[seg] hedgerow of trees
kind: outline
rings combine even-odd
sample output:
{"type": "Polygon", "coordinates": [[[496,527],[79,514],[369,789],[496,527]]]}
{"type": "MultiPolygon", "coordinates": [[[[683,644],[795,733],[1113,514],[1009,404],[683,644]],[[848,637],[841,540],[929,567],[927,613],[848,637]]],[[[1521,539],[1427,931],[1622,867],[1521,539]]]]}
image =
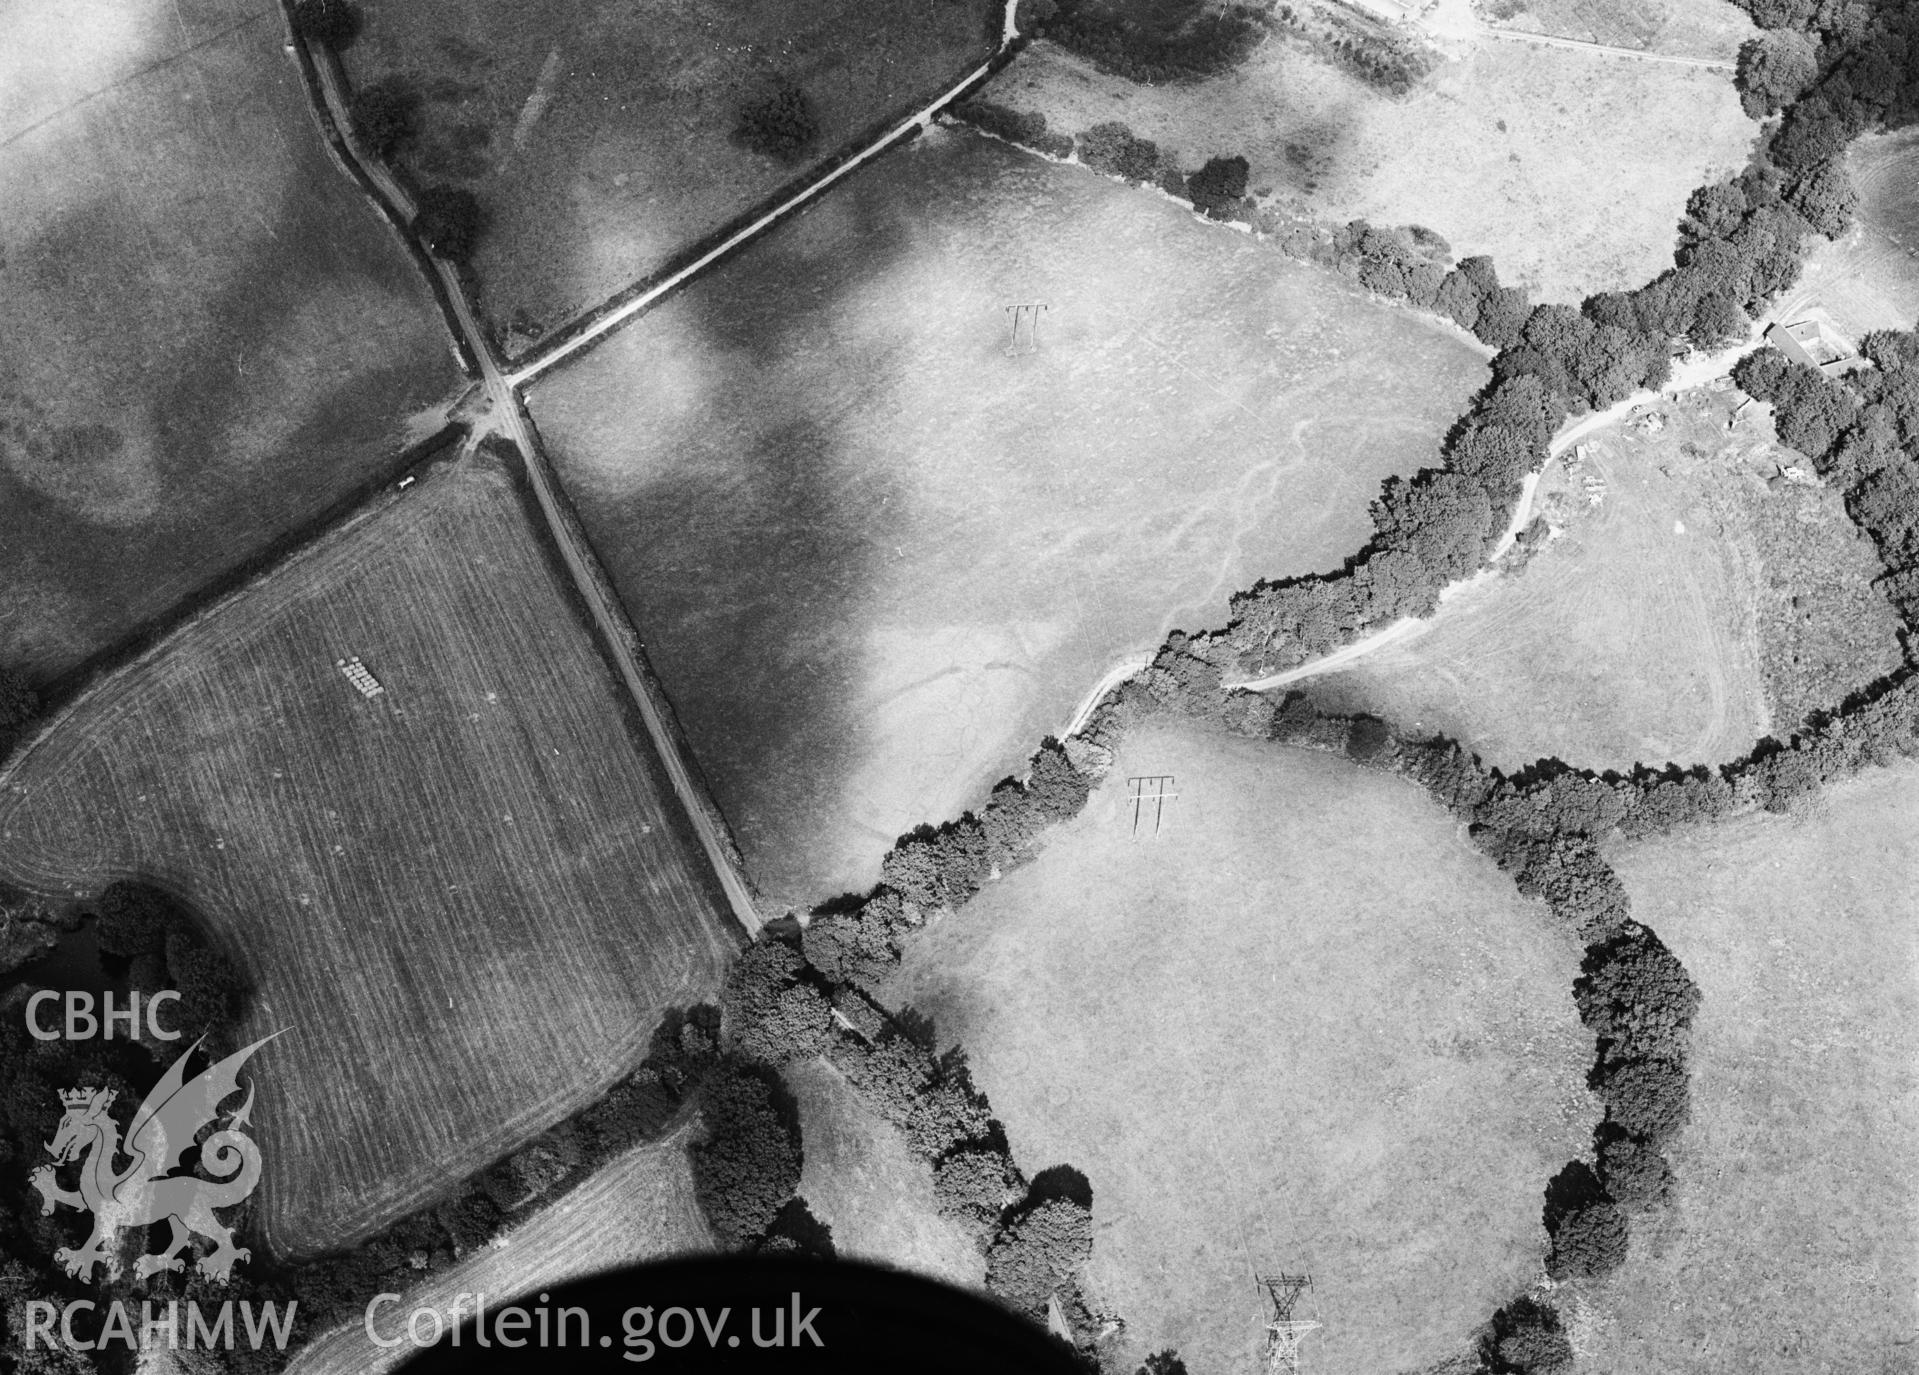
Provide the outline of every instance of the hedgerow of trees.
{"type": "Polygon", "coordinates": [[[452,262],[464,264],[470,260],[486,224],[485,212],[477,197],[465,188],[436,184],[423,189],[417,197],[414,228],[427,248],[436,255],[452,262]]]}
{"type": "Polygon", "coordinates": [[[1139,83],[1163,83],[1199,80],[1232,69],[1256,47],[1261,37],[1261,9],[1248,3],[1216,7],[1201,0],[1173,0],[1158,7],[1151,22],[1119,14],[1100,0],[1047,0],[1044,6],[1021,6],[1021,32],[1047,38],[1086,57],[1104,69],[1139,83]]]}

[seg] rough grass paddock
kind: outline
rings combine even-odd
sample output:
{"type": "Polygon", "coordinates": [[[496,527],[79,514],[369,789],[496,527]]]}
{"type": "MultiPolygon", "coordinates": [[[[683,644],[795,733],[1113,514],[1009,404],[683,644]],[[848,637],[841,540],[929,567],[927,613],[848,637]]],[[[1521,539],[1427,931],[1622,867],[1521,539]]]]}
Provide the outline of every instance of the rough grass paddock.
{"type": "MultiPolygon", "coordinates": [[[[1853,578],[1849,586],[1798,587],[1786,577],[1792,532],[1768,522],[1763,546],[1738,485],[1757,481],[1768,450],[1787,463],[1795,457],[1752,434],[1729,438],[1722,423],[1729,406],[1694,393],[1693,403],[1661,407],[1668,426],[1655,437],[1631,424],[1613,424],[1585,440],[1586,459],[1570,477],[1563,459],[1548,466],[1535,507],[1563,528],[1520,572],[1490,576],[1450,597],[1423,632],[1364,657],[1353,668],[1314,683],[1314,691],[1332,707],[1371,711],[1417,733],[1445,732],[1495,765],[1512,768],[1549,756],[1592,769],[1725,761],[1741,756],[1774,727],[1765,663],[1827,652],[1806,643],[1815,628],[1789,606],[1791,596],[1808,594],[1866,612],[1864,643],[1846,651],[1890,664],[1898,660],[1889,609],[1864,583],[1871,561],[1829,493],[1797,540],[1822,545],[1853,578]],[[1587,503],[1587,476],[1604,484],[1599,504],[1587,503]]],[[[1856,687],[1877,675],[1868,663],[1828,665],[1815,681],[1842,680],[1857,667],[1856,687]]],[[[1804,704],[1804,681],[1782,675],[1778,682],[1804,704]]],[[[1767,490],[1766,500],[1798,506],[1801,497],[1767,490]]]]}
{"type": "Polygon", "coordinates": [[[984,1286],[984,1258],[960,1226],[939,1214],[931,1170],[895,1128],[875,1113],[837,1070],[820,1058],[788,1066],[783,1079],[798,1101],[805,1161],[799,1191],[816,1217],[830,1228],[837,1255],[888,1265],[976,1289],[984,1286]]]}
{"type": "Polygon", "coordinates": [[[1058,830],[1041,856],[915,939],[889,996],[933,1014],[943,1044],[958,1041],[1028,1171],[1068,1162],[1090,1178],[1098,1230],[1088,1274],[1095,1304],[1125,1315],[1134,1355],[1174,1345],[1195,1371],[1252,1369],[1265,1321],[1252,1270],[1313,1273],[1326,1327],[1306,1340],[1309,1369],[1335,1375],[1423,1369],[1464,1349],[1475,1326],[1532,1278],[1543,1258],[1542,1188],[1555,1169],[1587,1146],[1596,1112],[1583,1078],[1592,1049],[1570,1003],[1578,947],[1469,844],[1451,819],[1414,786],[1331,757],[1167,726],[1136,731],[1081,817],[1058,830]],[[1169,773],[1177,793],[1158,839],[1133,840],[1127,776],[1169,773]]]}
{"type": "Polygon", "coordinates": [[[1820,310],[1854,343],[1873,329],[1911,330],[1919,319],[1919,130],[1908,129],[1892,134],[1868,134],[1856,139],[1846,153],[1847,167],[1861,198],[1855,226],[1839,240],[1814,248],[1788,302],[1777,312],[1781,319],[1792,320],[1820,310]]]}
{"type": "Polygon", "coordinates": [[[1680,1202],[1669,1224],[1635,1241],[1626,1267],[1591,1296],[1607,1320],[1594,1341],[1593,1368],[1624,1375],[1741,1372],[1911,1371],[1919,1311],[1919,935],[1913,923],[1913,876],[1919,872],[1919,768],[1904,764],[1829,788],[1803,816],[1757,816],[1612,850],[1610,858],[1632,894],[1635,910],[1680,957],[1704,993],[1692,1051],[1693,1120],[1673,1152],[1680,1202]]]}
{"type": "Polygon", "coordinates": [[[125,874],[159,882],[195,907],[256,990],[240,1034],[290,1033],[262,1054],[257,1127],[264,1147],[263,1229],[276,1253],[299,1255],[346,1243],[421,1202],[593,1098],[637,1062],[662,1011],[711,997],[733,946],[724,902],[612,675],[576,614],[509,476],[483,459],[445,466],[200,619],[88,694],[0,776],[0,878],[46,893],[84,892],[125,874]],[[334,664],[358,655],[386,692],[366,700],[334,664]]]}
{"type": "MultiPolygon", "coordinates": [[[[461,1312],[471,1318],[474,1294],[485,1293],[490,1314],[517,1298],[621,1266],[716,1248],[693,1190],[686,1148],[689,1129],[611,1160],[577,1188],[503,1235],[503,1245],[488,1246],[382,1309],[374,1328],[383,1342],[406,1338],[406,1320],[416,1308],[431,1308],[447,1319],[457,1298],[467,1296],[461,1312]]],[[[364,1320],[358,1319],[311,1342],[288,1366],[289,1375],[372,1375],[389,1369],[414,1352],[410,1344],[380,1349],[369,1338],[364,1320]]],[[[577,1319],[568,1319],[568,1337],[578,1334],[577,1319]]],[[[601,1333],[612,1314],[600,1314],[601,1333]]]]}
{"type": "Polygon", "coordinates": [[[356,86],[398,76],[423,95],[423,137],[399,159],[417,180],[462,184],[479,196],[491,219],[475,263],[486,313],[500,332],[517,319],[550,329],[646,275],[889,116],[902,115],[990,56],[997,38],[999,7],[984,0],[755,0],[742,4],[711,0],[597,0],[531,5],[504,0],[369,0],[365,29],[344,57],[356,86]],[[776,90],[783,79],[799,86],[816,112],[820,136],[792,165],[736,146],[732,137],[742,105],[776,90]]]}
{"type": "Polygon", "coordinates": [[[1757,126],[1743,116],[1729,78],[1722,73],[1483,38],[1441,65],[1406,97],[1393,99],[1280,38],[1271,38],[1236,71],[1193,85],[1140,86],[1106,73],[1049,43],[1037,43],[986,88],[985,97],[1046,116],[1053,130],[1074,134],[1115,118],[1176,153],[1188,172],[1215,155],[1241,154],[1251,163],[1250,187],[1278,204],[1324,220],[1424,225],[1444,236],[1459,256],[1490,253],[1504,282],[1532,287],[1536,298],[1576,302],[1595,290],[1635,288],[1671,265],[1675,229],[1693,188],[1742,168],[1757,126]]]}
{"type": "Polygon", "coordinates": [[[278,7],[263,0],[138,0],[116,5],[29,0],[8,10],[9,41],[0,64],[0,318],[0,554],[0,662],[45,682],[92,658],[377,477],[415,437],[408,418],[458,388],[459,376],[431,296],[390,231],[327,156],[290,58],[278,7]]]}
{"type": "Polygon", "coordinates": [[[1369,533],[1367,508],[1384,476],[1433,461],[1443,431],[1487,374],[1478,352],[1451,329],[1369,300],[1347,284],[1169,204],[962,131],[940,131],[862,171],[830,198],[534,390],[529,403],[558,469],[642,636],[757,881],[774,899],[807,903],[871,884],[893,838],[921,821],[957,813],[1067,721],[1082,695],[1123,655],[1151,651],[1169,628],[1220,623],[1228,594],[1257,580],[1336,567],[1369,533]],[[1009,356],[1010,304],[1046,302],[1037,348],[1009,356]]]}

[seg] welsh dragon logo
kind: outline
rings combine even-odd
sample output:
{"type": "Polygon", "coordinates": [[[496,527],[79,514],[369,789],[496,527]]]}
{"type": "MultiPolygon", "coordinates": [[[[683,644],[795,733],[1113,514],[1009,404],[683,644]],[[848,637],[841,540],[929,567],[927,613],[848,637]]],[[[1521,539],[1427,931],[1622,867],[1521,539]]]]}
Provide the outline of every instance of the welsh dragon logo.
{"type": "Polygon", "coordinates": [[[234,1246],[232,1231],[218,1220],[215,1210],[236,1205],[254,1192],[262,1172],[258,1145],[244,1133],[254,1097],[250,1082],[246,1098],[224,1126],[200,1144],[200,1168],[213,1179],[173,1173],[202,1130],[223,1116],[219,1105],[239,1090],[238,1071],[271,1035],[215,1063],[188,1080],[184,1068],[202,1041],[198,1041],[176,1060],[133,1115],[122,1147],[119,1127],[109,1113],[116,1092],[86,1088],[60,1092],[65,1113],[48,1150],[56,1163],[35,1168],[29,1180],[43,1197],[42,1214],[52,1214],[57,1203],[93,1214],[93,1231],[81,1248],[57,1248],[53,1258],[70,1275],[90,1283],[94,1265],[103,1265],[111,1277],[119,1272],[118,1258],[108,1250],[121,1229],[169,1222],[172,1240],[163,1252],[141,1255],[133,1267],[137,1278],[185,1268],[180,1255],[196,1233],[213,1241],[215,1249],[198,1261],[198,1272],[225,1283],[235,1262],[251,1258],[249,1250],[234,1246]],[[78,1191],[62,1188],[56,1178],[56,1168],[80,1158],[78,1191]],[[132,1161],[124,1170],[115,1167],[122,1153],[132,1161]]]}

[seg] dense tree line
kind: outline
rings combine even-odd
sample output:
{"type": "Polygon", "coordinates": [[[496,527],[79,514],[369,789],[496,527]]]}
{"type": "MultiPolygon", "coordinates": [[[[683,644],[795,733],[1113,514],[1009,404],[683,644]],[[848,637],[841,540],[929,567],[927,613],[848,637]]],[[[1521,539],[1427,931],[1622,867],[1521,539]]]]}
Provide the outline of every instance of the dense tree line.
{"type": "Polygon", "coordinates": [[[377,157],[388,159],[419,136],[422,98],[418,90],[404,77],[390,77],[353,92],[349,111],[352,124],[364,146],[377,157]]]}
{"type": "Polygon", "coordinates": [[[445,185],[431,185],[417,195],[413,226],[425,247],[435,255],[463,265],[471,259],[487,221],[486,212],[474,193],[464,188],[445,185]]]}
{"type": "Polygon", "coordinates": [[[1076,144],[1072,136],[1051,131],[1046,115],[1035,112],[1023,112],[983,98],[973,97],[957,103],[948,110],[952,116],[983,131],[1005,140],[1057,158],[1071,157],[1076,144]]]}
{"type": "Polygon", "coordinates": [[[881,863],[882,883],[864,899],[843,909],[815,912],[804,924],[772,923],[732,967],[722,998],[722,1052],[745,1087],[729,1091],[727,1103],[746,1103],[758,1126],[731,1129],[708,1169],[728,1236],[751,1236],[790,1194],[798,1179],[798,1140],[788,1151],[766,1114],[778,1101],[774,1070],[797,1059],[822,1054],[932,1169],[938,1207],[972,1236],[987,1258],[988,1286],[1013,1308],[1039,1318],[1056,1298],[1077,1331],[1092,1327],[1077,1277],[1091,1246],[1090,1190],[1059,1189],[1062,1170],[1047,1171],[1029,1183],[1011,1157],[1005,1134],[958,1053],[934,1054],[931,1028],[889,1013],[870,996],[898,966],[903,938],[938,913],[964,905],[985,882],[1030,859],[1034,842],[1046,828],[1081,811],[1096,780],[1051,739],[1033,756],[1026,779],[1003,780],[980,809],[939,827],[922,827],[901,838],[881,863]]]}
{"type": "Polygon", "coordinates": [[[362,16],[351,0],[292,0],[291,15],[295,32],[304,39],[338,50],[350,44],[360,31],[362,16]]]}
{"type": "Polygon", "coordinates": [[[801,89],[788,82],[770,93],[747,103],[739,111],[733,137],[742,148],[788,163],[797,161],[811,150],[819,135],[819,122],[811,101],[801,89]]]}
{"type": "Polygon", "coordinates": [[[1045,0],[1020,7],[1021,33],[1045,37],[1085,57],[1106,70],[1136,82],[1152,84],[1200,80],[1229,70],[1249,55],[1262,36],[1261,10],[1254,5],[1235,3],[1219,8],[1199,0],[1174,0],[1160,6],[1150,24],[1117,12],[1103,0],[1045,0]]]}

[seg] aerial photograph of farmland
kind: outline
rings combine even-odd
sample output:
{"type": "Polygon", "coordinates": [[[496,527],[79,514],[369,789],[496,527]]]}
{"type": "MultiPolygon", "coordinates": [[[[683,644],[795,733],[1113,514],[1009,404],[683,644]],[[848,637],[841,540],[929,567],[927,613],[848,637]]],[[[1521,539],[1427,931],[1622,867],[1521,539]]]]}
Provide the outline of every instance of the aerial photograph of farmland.
{"type": "Polygon", "coordinates": [[[848,1369],[877,1341],[890,1369],[1071,1369],[1102,1375],[1919,1375],[1919,5],[1866,0],[13,0],[0,19],[0,832],[0,1375],[249,1375],[769,1366],[848,1369]]]}

